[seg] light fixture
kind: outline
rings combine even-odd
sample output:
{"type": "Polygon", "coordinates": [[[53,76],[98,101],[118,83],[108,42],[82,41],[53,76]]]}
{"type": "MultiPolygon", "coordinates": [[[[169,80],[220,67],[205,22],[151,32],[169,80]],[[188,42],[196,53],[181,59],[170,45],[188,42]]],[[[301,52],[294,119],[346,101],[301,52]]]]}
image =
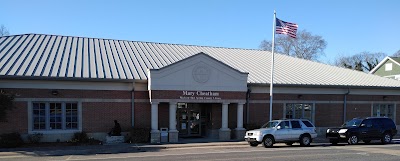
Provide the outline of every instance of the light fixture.
{"type": "Polygon", "coordinates": [[[53,95],[58,95],[59,94],[57,90],[52,90],[51,93],[53,95]]]}

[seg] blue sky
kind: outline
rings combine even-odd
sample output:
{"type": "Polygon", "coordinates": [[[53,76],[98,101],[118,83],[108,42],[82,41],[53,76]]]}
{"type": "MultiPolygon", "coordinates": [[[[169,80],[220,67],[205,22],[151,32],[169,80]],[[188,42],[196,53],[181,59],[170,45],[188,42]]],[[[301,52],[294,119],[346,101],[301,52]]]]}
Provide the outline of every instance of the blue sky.
{"type": "Polygon", "coordinates": [[[400,1],[396,0],[268,0],[166,0],[133,0],[129,1],[115,0],[111,1],[99,0],[73,0],[59,1],[27,0],[23,1],[17,0],[2,0],[0,7],[0,23],[9,29],[10,34],[36,33],[101,38],[142,41],[224,47],[258,49],[261,41],[265,39],[272,40],[272,34],[273,10],[277,11],[277,17],[285,21],[293,22],[299,24],[299,30],[305,29],[313,34],[322,36],[328,43],[324,56],[319,59],[324,62],[332,62],[339,55],[352,55],[363,51],[378,52],[383,52],[390,55],[400,49],[400,1]]]}

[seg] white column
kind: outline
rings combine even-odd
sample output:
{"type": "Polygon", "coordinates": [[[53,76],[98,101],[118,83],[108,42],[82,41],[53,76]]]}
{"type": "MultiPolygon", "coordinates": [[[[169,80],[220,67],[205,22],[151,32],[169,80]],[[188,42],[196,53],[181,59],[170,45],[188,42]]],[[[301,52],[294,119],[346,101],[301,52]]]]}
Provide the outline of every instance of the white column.
{"type": "Polygon", "coordinates": [[[159,102],[151,102],[151,126],[152,130],[150,131],[158,131],[158,106],[159,102]]]}
{"type": "Polygon", "coordinates": [[[169,131],[176,131],[176,117],[177,103],[173,102],[170,102],[169,111],[169,131]]]}
{"type": "Polygon", "coordinates": [[[243,129],[243,103],[238,103],[237,110],[237,129],[243,129]]]}
{"type": "Polygon", "coordinates": [[[229,103],[223,103],[222,106],[222,125],[221,129],[224,130],[228,129],[228,107],[229,103]]]}

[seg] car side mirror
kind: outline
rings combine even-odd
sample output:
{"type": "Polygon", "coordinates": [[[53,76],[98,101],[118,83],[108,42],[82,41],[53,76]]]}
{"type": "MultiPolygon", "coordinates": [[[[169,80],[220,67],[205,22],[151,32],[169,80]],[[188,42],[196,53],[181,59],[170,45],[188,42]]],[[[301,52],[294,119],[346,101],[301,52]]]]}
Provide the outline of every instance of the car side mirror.
{"type": "Polygon", "coordinates": [[[277,126],[277,129],[280,130],[281,128],[281,126],[277,126]]]}

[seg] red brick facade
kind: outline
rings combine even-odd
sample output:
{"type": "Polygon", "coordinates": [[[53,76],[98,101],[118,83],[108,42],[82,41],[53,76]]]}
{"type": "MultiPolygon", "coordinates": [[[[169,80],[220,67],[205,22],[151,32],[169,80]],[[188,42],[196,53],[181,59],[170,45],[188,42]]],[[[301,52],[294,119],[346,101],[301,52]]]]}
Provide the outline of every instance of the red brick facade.
{"type": "Polygon", "coordinates": [[[15,104],[16,106],[17,107],[12,110],[7,112],[7,116],[6,121],[2,122],[0,122],[0,127],[1,131],[0,134],[3,133],[9,133],[16,132],[23,133],[27,133],[28,129],[28,119],[27,106],[27,102],[16,102],[15,104]]]}
{"type": "MultiPolygon", "coordinates": [[[[117,119],[120,123],[123,131],[128,131],[131,127],[132,111],[132,105],[131,101],[132,95],[131,91],[93,90],[57,90],[59,95],[52,95],[50,89],[6,89],[7,92],[17,93],[16,102],[17,108],[8,112],[7,122],[0,122],[0,127],[3,133],[15,132],[24,133],[28,133],[28,103],[24,99],[46,98],[53,99],[62,98],[79,99],[83,98],[88,100],[82,102],[82,130],[90,133],[103,132],[108,132],[113,126],[113,120],[117,119]],[[90,102],[90,100],[97,100],[97,102],[90,102]]],[[[324,127],[337,126],[343,124],[344,95],[326,95],[290,94],[274,94],[273,119],[278,119],[283,118],[284,107],[284,103],[314,103],[315,107],[314,120],[317,127],[324,127]]],[[[346,118],[371,116],[372,102],[385,103],[392,103],[400,99],[400,96],[388,96],[384,99],[381,95],[372,96],[366,95],[347,95],[347,103],[346,118]]],[[[244,103],[244,124],[252,124],[261,125],[269,120],[269,94],[263,94],[251,93],[248,106],[244,103]]],[[[135,127],[143,127],[150,128],[151,124],[151,107],[149,93],[148,91],[135,91],[134,94],[134,117],[135,127]]],[[[211,115],[209,129],[221,129],[222,103],[212,103],[210,106],[211,115]]],[[[169,102],[159,102],[159,121],[158,127],[169,127],[169,102]]],[[[182,95],[182,91],[152,91],[152,97],[159,99],[176,99],[182,95]]],[[[233,130],[237,125],[237,103],[230,103],[228,113],[228,127],[233,130]]],[[[235,99],[246,100],[246,92],[220,92],[220,98],[226,100],[235,99]]],[[[400,107],[396,107],[396,124],[400,125],[400,107]]]]}
{"type": "Polygon", "coordinates": [[[131,102],[125,102],[122,103],[118,102],[98,102],[94,103],[82,102],[82,123],[83,131],[90,132],[90,133],[95,132],[109,132],[114,125],[114,120],[118,120],[121,126],[122,131],[129,131],[131,124],[131,102]]]}

